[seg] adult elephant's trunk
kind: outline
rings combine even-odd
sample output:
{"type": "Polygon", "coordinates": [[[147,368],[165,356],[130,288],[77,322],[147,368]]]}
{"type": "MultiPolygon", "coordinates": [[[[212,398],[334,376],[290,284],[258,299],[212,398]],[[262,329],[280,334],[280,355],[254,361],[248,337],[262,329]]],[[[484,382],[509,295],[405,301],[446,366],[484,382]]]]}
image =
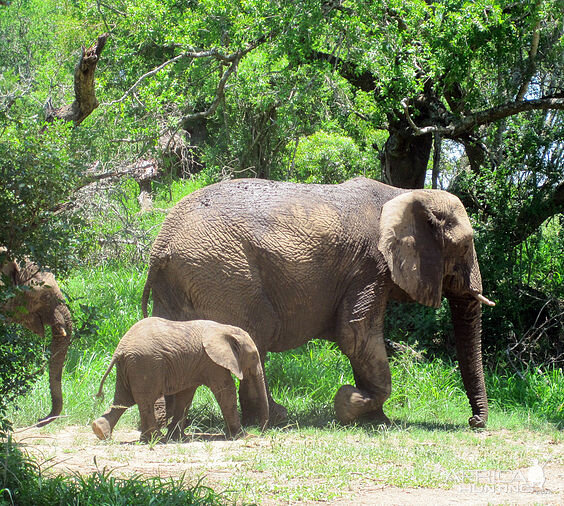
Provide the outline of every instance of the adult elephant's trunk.
{"type": "Polygon", "coordinates": [[[59,416],[62,411],[63,402],[62,389],[62,373],[68,349],[72,335],[72,322],[70,312],[66,306],[63,305],[59,310],[63,315],[65,323],[64,327],[53,325],[52,331],[51,355],[49,365],[49,383],[52,407],[50,412],[46,417],[39,420],[36,426],[41,427],[48,424],[59,416]]]}
{"type": "Polygon", "coordinates": [[[481,303],[472,297],[449,297],[456,342],[457,356],[464,386],[471,406],[473,415],[469,420],[470,427],[480,428],[485,427],[488,416],[488,406],[482,361],[481,338],[481,303]]]}
{"type": "Polygon", "coordinates": [[[259,400],[259,410],[258,417],[261,430],[265,430],[269,422],[269,401],[267,392],[266,387],[266,381],[262,367],[259,365],[257,368],[258,371],[256,380],[257,382],[257,389],[259,400]]]}

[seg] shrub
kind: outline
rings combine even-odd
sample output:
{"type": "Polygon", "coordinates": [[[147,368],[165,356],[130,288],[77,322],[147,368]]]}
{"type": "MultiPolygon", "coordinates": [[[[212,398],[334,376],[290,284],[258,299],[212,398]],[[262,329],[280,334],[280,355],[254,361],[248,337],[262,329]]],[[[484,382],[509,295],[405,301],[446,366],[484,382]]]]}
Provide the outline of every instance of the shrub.
{"type": "Polygon", "coordinates": [[[11,428],[11,424],[6,417],[7,406],[18,397],[28,391],[35,380],[42,373],[40,366],[43,360],[43,351],[40,337],[16,325],[9,325],[0,321],[0,437],[4,437],[11,428]]]}
{"type": "Polygon", "coordinates": [[[288,149],[288,154],[284,164],[287,168],[288,179],[306,183],[339,183],[356,176],[363,175],[370,175],[374,169],[373,155],[369,155],[361,150],[351,137],[320,131],[312,135],[300,139],[296,146],[292,144],[288,149]]]}
{"type": "Polygon", "coordinates": [[[51,477],[43,476],[41,468],[34,460],[23,453],[9,440],[0,443],[0,504],[33,504],[37,506],[57,504],[114,504],[189,505],[216,505],[227,504],[227,500],[209,488],[199,484],[193,487],[186,486],[183,482],[183,477],[165,479],[157,477],[144,478],[139,476],[127,479],[116,478],[108,471],[102,470],[87,476],[75,475],[70,477],[62,475],[51,477]]]}

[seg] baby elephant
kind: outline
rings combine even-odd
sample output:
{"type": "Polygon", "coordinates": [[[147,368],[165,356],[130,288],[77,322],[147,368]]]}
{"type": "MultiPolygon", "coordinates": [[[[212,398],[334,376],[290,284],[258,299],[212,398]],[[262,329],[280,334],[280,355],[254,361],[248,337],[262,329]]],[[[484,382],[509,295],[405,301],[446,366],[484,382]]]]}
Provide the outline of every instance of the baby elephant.
{"type": "Polygon", "coordinates": [[[154,402],[163,395],[167,396],[167,411],[172,407],[172,420],[168,427],[167,439],[177,439],[182,436],[186,419],[185,414],[191,404],[196,388],[201,385],[207,385],[216,397],[225,420],[229,437],[236,437],[242,431],[237,406],[236,388],[231,373],[240,379],[252,379],[253,388],[251,393],[259,403],[261,415],[259,420],[263,429],[268,422],[268,402],[263,371],[259,353],[249,334],[237,327],[220,324],[212,321],[200,320],[181,322],[151,317],[140,321],[133,325],[119,342],[110,364],[102,379],[97,396],[101,397],[104,382],[113,365],[117,363],[117,377],[113,404],[105,414],[92,423],[93,432],[101,439],[110,439],[113,428],[126,409],[134,404],[138,405],[141,422],[141,441],[148,441],[159,434],[157,421],[154,412],[154,402]]]}

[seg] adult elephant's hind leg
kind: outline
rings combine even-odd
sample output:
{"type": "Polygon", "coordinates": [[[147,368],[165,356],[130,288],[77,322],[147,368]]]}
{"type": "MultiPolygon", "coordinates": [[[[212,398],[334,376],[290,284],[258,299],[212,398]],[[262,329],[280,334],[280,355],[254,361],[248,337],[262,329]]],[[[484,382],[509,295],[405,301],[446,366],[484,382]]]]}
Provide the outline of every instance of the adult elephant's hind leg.
{"type": "Polygon", "coordinates": [[[364,321],[349,323],[343,331],[338,343],[341,349],[349,358],[355,378],[356,388],[350,385],[341,386],[334,399],[335,408],[338,419],[343,423],[350,423],[361,417],[370,419],[378,423],[389,425],[390,421],[383,412],[383,404],[389,398],[391,391],[391,375],[383,338],[382,323],[380,322],[371,328],[363,328],[364,321]]]}

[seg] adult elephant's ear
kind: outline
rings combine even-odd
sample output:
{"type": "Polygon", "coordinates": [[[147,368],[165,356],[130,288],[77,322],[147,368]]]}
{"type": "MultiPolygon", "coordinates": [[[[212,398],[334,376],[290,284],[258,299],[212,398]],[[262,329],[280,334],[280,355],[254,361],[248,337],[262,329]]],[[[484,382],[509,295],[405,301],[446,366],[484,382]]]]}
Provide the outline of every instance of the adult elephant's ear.
{"type": "Polygon", "coordinates": [[[426,190],[415,190],[403,194],[387,202],[383,207],[380,222],[380,234],[378,248],[383,255],[388,266],[393,281],[414,300],[422,304],[433,307],[439,307],[441,303],[444,263],[444,253],[441,239],[440,224],[431,210],[431,204],[434,192],[426,190]]]}
{"type": "Polygon", "coordinates": [[[205,329],[203,333],[203,342],[204,348],[211,360],[222,367],[226,368],[240,380],[244,379],[241,364],[241,348],[237,339],[231,334],[214,326],[210,326],[205,329]]]}

